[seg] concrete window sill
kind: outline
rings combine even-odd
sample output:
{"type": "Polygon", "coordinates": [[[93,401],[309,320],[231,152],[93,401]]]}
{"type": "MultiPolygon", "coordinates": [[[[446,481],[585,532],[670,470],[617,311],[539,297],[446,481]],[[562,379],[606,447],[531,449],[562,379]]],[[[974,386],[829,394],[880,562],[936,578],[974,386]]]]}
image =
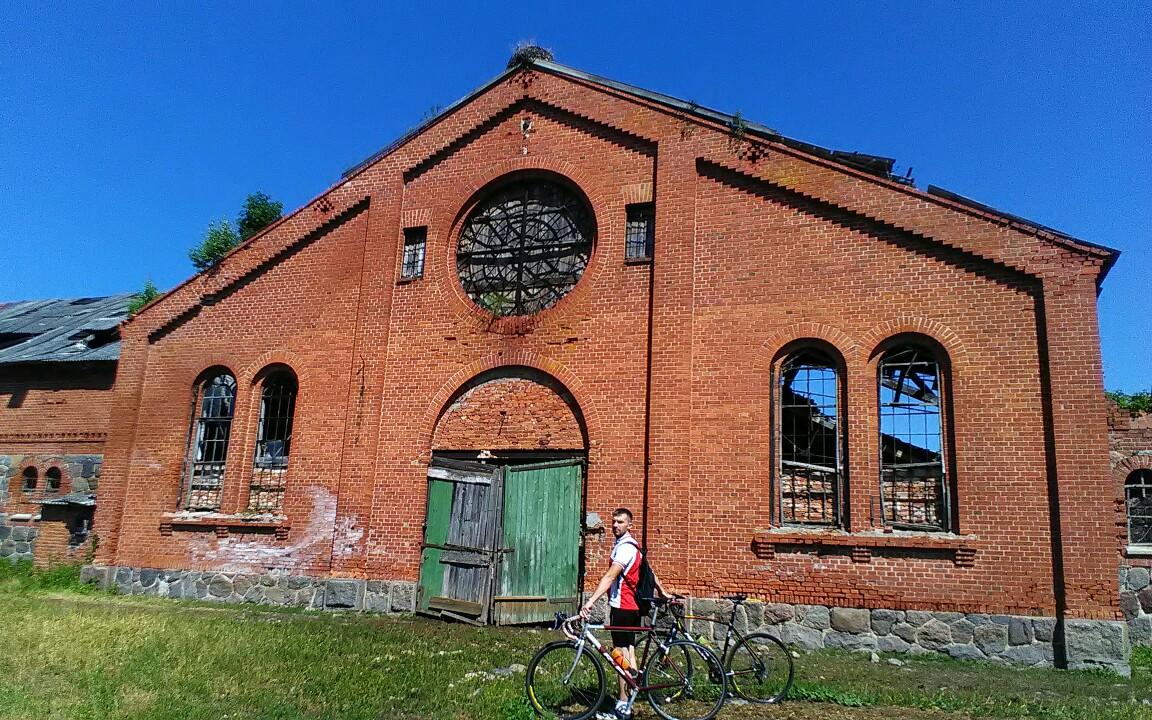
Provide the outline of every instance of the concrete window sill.
{"type": "Polygon", "coordinates": [[[161,535],[170,536],[176,531],[212,531],[219,537],[226,537],[233,532],[248,533],[271,533],[281,540],[286,539],[290,530],[290,525],[287,517],[268,515],[229,515],[217,513],[165,513],[161,518],[159,527],[161,535]]]}
{"type": "Polygon", "coordinates": [[[974,537],[945,534],[912,533],[850,533],[834,531],[793,531],[789,529],[758,530],[753,536],[753,546],[757,556],[763,559],[774,559],[777,553],[798,552],[793,548],[813,548],[842,549],[850,554],[853,562],[870,563],[873,554],[882,555],[889,549],[897,551],[917,550],[924,551],[926,555],[943,555],[950,558],[957,567],[972,567],[975,563],[978,547],[974,537]]]}

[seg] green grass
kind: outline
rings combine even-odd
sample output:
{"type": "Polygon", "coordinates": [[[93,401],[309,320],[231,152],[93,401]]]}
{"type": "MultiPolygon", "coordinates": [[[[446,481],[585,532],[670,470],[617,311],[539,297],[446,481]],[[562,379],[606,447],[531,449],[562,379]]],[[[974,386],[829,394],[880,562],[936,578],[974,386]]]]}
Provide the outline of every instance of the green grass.
{"type": "MultiPolygon", "coordinates": [[[[522,671],[501,672],[516,664],[525,665],[535,649],[554,636],[552,632],[453,625],[426,619],[379,617],[115,596],[79,585],[75,567],[42,571],[0,564],[0,718],[64,720],[134,718],[153,720],[195,718],[389,720],[424,718],[528,720],[532,716],[524,700],[522,671]]],[[[930,657],[902,657],[905,666],[869,663],[867,655],[833,652],[802,655],[798,660],[794,699],[773,710],[747,706],[727,706],[721,718],[839,717],[837,707],[862,717],[967,718],[971,717],[1130,720],[1152,718],[1152,708],[1136,700],[1152,696],[1152,650],[1143,647],[1135,653],[1133,679],[1103,673],[1026,670],[930,657]]],[[[641,706],[638,717],[653,718],[651,710],[641,706]]]]}

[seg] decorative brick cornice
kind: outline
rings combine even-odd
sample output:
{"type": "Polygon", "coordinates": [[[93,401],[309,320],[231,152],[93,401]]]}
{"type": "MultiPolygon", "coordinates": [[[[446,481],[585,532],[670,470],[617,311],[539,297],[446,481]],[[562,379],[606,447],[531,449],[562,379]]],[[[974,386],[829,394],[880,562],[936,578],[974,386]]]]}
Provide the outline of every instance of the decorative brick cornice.
{"type": "Polygon", "coordinates": [[[102,432],[70,432],[66,433],[54,432],[17,432],[15,433],[0,433],[0,442],[31,442],[38,443],[59,442],[70,443],[93,442],[105,442],[108,433],[102,432]]]}

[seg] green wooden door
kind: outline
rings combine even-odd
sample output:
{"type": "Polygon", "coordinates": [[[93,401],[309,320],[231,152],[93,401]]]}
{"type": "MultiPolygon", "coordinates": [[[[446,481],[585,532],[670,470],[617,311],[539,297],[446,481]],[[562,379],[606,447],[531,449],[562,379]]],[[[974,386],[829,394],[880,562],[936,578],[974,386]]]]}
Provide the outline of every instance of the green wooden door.
{"type": "Polygon", "coordinates": [[[555,612],[575,613],[579,606],[578,586],[583,465],[581,460],[565,460],[522,466],[509,466],[504,469],[504,495],[502,524],[503,550],[500,557],[497,593],[493,601],[493,618],[498,625],[550,621],[555,612]]]}
{"type": "Polygon", "coordinates": [[[499,554],[499,526],[502,468],[479,464],[434,458],[428,472],[428,498],[417,608],[419,612],[449,616],[466,622],[487,623],[490,613],[496,558],[499,554]]]}

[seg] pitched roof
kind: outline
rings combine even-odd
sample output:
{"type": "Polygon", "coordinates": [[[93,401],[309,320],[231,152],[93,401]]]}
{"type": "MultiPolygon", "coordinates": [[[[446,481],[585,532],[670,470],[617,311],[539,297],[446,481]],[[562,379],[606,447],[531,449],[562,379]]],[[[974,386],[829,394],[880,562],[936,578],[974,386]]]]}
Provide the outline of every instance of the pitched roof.
{"type": "MultiPolygon", "coordinates": [[[[895,159],[852,151],[835,150],[784,136],[770,127],[749,121],[738,114],[729,114],[671,96],[641,88],[593,74],[543,58],[526,56],[495,77],[364,160],[345,171],[341,178],[346,179],[388,154],[456,110],[523,68],[530,67],[609,88],[648,101],[658,103],[703,120],[739,128],[742,133],[787,146],[914,189],[914,182],[910,173],[899,175],[894,173],[895,159]]],[[[934,185],[929,185],[923,193],[996,217],[1031,230],[1044,232],[1057,238],[1107,253],[1098,282],[1102,280],[1121,254],[1119,250],[1087,241],[1028,219],[998,209],[934,185]]]]}
{"type": "Polygon", "coordinates": [[[15,302],[0,305],[0,364],[41,362],[115,361],[120,357],[119,324],[128,317],[128,304],[133,295],[127,293],[103,297],[15,302]]]}

